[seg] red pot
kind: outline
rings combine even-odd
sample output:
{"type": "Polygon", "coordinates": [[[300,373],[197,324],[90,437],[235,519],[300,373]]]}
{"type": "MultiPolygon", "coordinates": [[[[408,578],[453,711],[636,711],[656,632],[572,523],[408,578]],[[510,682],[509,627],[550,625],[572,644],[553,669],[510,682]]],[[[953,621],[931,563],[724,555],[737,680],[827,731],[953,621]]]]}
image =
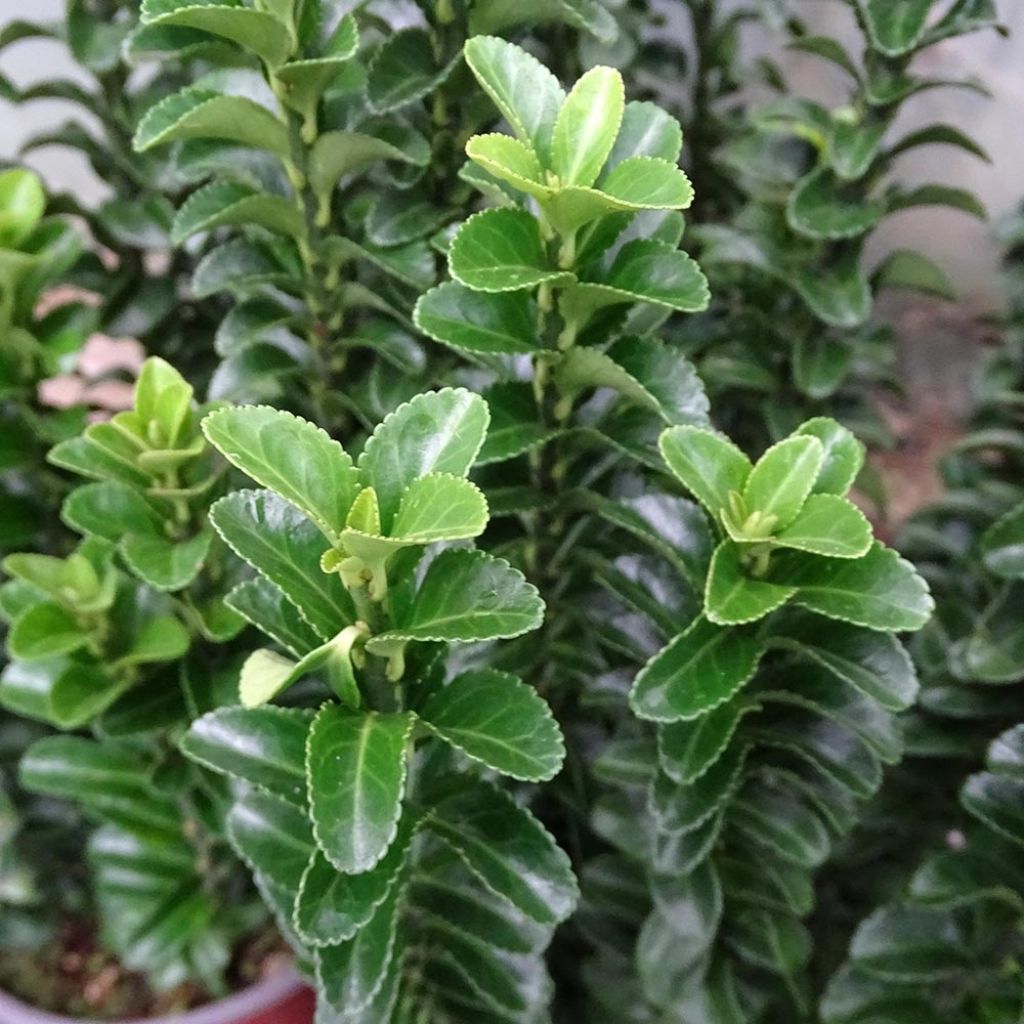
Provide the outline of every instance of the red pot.
{"type": "MultiPolygon", "coordinates": [[[[123,1024],[313,1024],[316,997],[303,980],[293,973],[286,973],[256,984],[245,990],[195,1010],[176,1015],[128,1022],[123,1024]]],[[[80,1019],[55,1015],[35,1009],[0,992],[0,1024],[87,1024],[80,1019]]]]}

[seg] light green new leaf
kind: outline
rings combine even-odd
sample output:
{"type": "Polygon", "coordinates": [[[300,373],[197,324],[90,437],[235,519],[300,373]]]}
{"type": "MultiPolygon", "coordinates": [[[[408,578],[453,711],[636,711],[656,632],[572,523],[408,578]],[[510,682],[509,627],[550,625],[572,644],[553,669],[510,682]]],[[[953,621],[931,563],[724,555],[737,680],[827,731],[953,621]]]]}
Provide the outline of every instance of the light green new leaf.
{"type": "Polygon", "coordinates": [[[712,711],[736,694],[753,676],[764,649],[753,628],[721,628],[701,616],[646,664],[635,680],[629,698],[631,708],[640,718],[665,722],[696,719],[712,711]]]}
{"type": "Polygon", "coordinates": [[[81,485],[68,495],[61,509],[61,518],[71,528],[83,534],[95,534],[116,543],[128,534],[154,534],[163,525],[160,516],[138,491],[118,481],[105,481],[81,485]]]}
{"type": "Polygon", "coordinates": [[[475,36],[464,45],[464,56],[475,77],[521,140],[532,147],[543,164],[547,165],[551,157],[552,134],[565,94],[554,75],[534,57],[519,47],[500,38],[488,36],[475,36]]]}
{"type": "Polygon", "coordinates": [[[465,786],[439,804],[426,826],[452,848],[473,874],[489,889],[512,904],[534,921],[552,926],[567,918],[573,911],[579,895],[569,860],[540,822],[526,809],[516,804],[508,793],[485,783],[465,786]]]}
{"type": "Polygon", "coordinates": [[[872,543],[872,529],[863,513],[845,498],[828,494],[812,494],[806,501],[798,516],[784,529],[773,537],[773,543],[779,546],[837,558],[859,558],[867,553],[872,543]]]}
{"type": "Polygon", "coordinates": [[[210,521],[231,549],[264,576],[282,592],[323,640],[333,637],[345,626],[353,623],[356,617],[352,601],[337,575],[322,572],[320,561],[326,547],[323,536],[304,515],[269,491],[236,491],[217,501],[210,510],[210,521]]]}
{"type": "Polygon", "coordinates": [[[624,85],[621,74],[614,69],[598,66],[585,73],[575,84],[562,105],[553,130],[551,152],[551,167],[563,184],[589,187],[596,181],[612,149],[622,121],[625,103],[624,85]]]}
{"type": "Polygon", "coordinates": [[[267,150],[283,157],[290,155],[290,144],[286,124],[260,104],[244,97],[221,94],[198,88],[189,88],[165,99],[149,110],[140,121],[133,140],[135,151],[143,152],[155,146],[184,139],[211,139],[236,142],[242,145],[267,150]]]}
{"type": "Polygon", "coordinates": [[[197,29],[225,39],[253,52],[271,66],[282,64],[295,48],[296,40],[286,24],[270,13],[222,0],[204,3],[200,0],[143,0],[141,11],[141,23],[149,28],[160,26],[197,29]]]}
{"type": "Polygon", "coordinates": [[[506,292],[532,288],[546,282],[571,280],[572,275],[554,267],[544,251],[538,223],[534,217],[523,209],[490,209],[474,215],[461,226],[451,245],[448,255],[450,272],[456,280],[475,290],[486,292],[506,292]]]}
{"type": "Polygon", "coordinates": [[[865,446],[847,429],[834,420],[826,417],[819,417],[805,422],[796,430],[795,434],[815,437],[821,442],[823,449],[823,462],[812,492],[845,496],[863,467],[865,456],[865,446]]]}
{"type": "Polygon", "coordinates": [[[84,647],[90,641],[90,634],[80,626],[70,614],[58,604],[50,602],[40,602],[24,612],[15,620],[7,637],[7,650],[12,658],[27,661],[49,658],[71,653],[84,647]]]}
{"type": "Polygon", "coordinates": [[[684,486],[717,521],[721,511],[729,507],[729,496],[731,492],[741,493],[753,467],[747,456],[727,438],[708,429],[684,425],[670,428],[662,433],[659,440],[659,449],[669,468],[684,486]]]}
{"type": "Polygon", "coordinates": [[[521,780],[542,781],[552,778],[560,769],[565,752],[561,733],[546,702],[530,687],[513,675],[492,669],[477,669],[462,674],[430,698],[420,713],[421,720],[443,739],[460,749],[470,757],[501,773],[521,780]]]}
{"type": "Polygon", "coordinates": [[[716,550],[710,564],[705,593],[705,613],[711,622],[721,625],[736,625],[757,621],[789,600],[797,588],[766,581],[750,575],[741,560],[743,546],[726,539],[716,550]]]}
{"type": "Polygon", "coordinates": [[[768,449],[755,465],[744,485],[742,495],[748,510],[776,517],[777,528],[784,528],[792,523],[802,508],[818,477],[824,458],[824,450],[818,439],[807,435],[787,438],[768,449]]]}
{"type": "Polygon", "coordinates": [[[269,488],[307,514],[333,542],[344,528],[346,517],[359,489],[358,475],[351,459],[340,444],[318,427],[290,413],[265,406],[246,406],[216,411],[203,419],[202,428],[207,438],[229,461],[263,486],[269,488]]]}
{"type": "Polygon", "coordinates": [[[46,198],[43,187],[37,175],[29,170],[14,168],[0,174],[0,246],[13,249],[18,247],[32,232],[45,212],[46,198]]]}
{"type": "Polygon", "coordinates": [[[934,606],[927,584],[910,563],[876,541],[867,554],[859,559],[808,558],[798,554],[775,556],[769,578],[778,585],[796,588],[795,603],[819,614],[884,632],[914,631],[920,629],[931,616],[934,606]]]}
{"type": "Polygon", "coordinates": [[[318,712],[310,732],[306,759],[311,817],[318,846],[339,871],[355,874],[371,869],[383,858],[396,835],[406,775],[407,742],[416,717],[410,713],[385,714],[354,711],[329,703],[318,712]]]}
{"type": "Polygon", "coordinates": [[[486,405],[479,396],[460,388],[447,388],[439,391],[420,394],[391,413],[380,423],[366,444],[359,461],[359,471],[364,485],[374,487],[379,504],[381,523],[385,533],[389,533],[403,495],[412,482],[432,472],[464,477],[474,462],[486,435],[489,417],[486,405]]]}
{"type": "Polygon", "coordinates": [[[404,492],[391,529],[392,536],[419,543],[431,543],[442,540],[456,540],[476,537],[485,529],[488,519],[488,509],[486,499],[480,489],[464,478],[445,473],[430,473],[413,481],[404,492]]]}
{"type": "Polygon", "coordinates": [[[308,711],[265,706],[260,708],[222,707],[195,720],[180,742],[181,751],[192,759],[216,772],[238,778],[303,807],[306,799],[305,750],[312,717],[308,711]]]}
{"type": "Polygon", "coordinates": [[[545,182],[543,169],[535,152],[520,140],[499,133],[472,136],[466,146],[467,156],[494,176],[520,190],[539,199],[546,199],[551,195],[551,189],[545,182]]]}
{"type": "Polygon", "coordinates": [[[534,352],[538,347],[536,311],[527,292],[489,293],[475,291],[457,282],[445,282],[422,295],[415,306],[413,318],[417,327],[436,341],[464,350],[485,353],[508,354],[534,352]]]}
{"type": "Polygon", "coordinates": [[[170,236],[175,245],[179,245],[193,235],[220,227],[252,224],[295,239],[303,238],[306,230],[303,214],[293,201],[280,196],[258,191],[238,182],[215,181],[194,192],[176,213],[170,236]]]}
{"type": "Polygon", "coordinates": [[[544,605],[535,587],[516,569],[503,560],[479,551],[448,549],[439,554],[430,565],[412,604],[392,629],[371,639],[366,646],[369,651],[385,651],[405,641],[445,640],[451,643],[514,637],[537,628],[542,621],[544,605]]]}

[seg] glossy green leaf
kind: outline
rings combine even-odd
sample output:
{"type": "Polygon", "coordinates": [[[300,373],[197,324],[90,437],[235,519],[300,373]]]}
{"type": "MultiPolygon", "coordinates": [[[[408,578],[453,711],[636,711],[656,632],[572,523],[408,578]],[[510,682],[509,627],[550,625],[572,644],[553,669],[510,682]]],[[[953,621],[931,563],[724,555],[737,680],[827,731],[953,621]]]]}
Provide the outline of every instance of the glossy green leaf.
{"type": "Polygon", "coordinates": [[[672,472],[686,488],[716,519],[722,510],[728,508],[730,492],[741,493],[752,469],[749,459],[728,439],[708,429],[689,426],[675,426],[663,432],[659,440],[659,447],[662,455],[672,472]]]}
{"type": "Polygon", "coordinates": [[[7,248],[16,248],[29,236],[45,212],[46,199],[42,184],[36,174],[26,169],[14,168],[0,174],[0,246],[7,248]]]}
{"type": "Polygon", "coordinates": [[[490,209],[474,215],[462,225],[449,250],[449,267],[452,277],[462,284],[476,291],[499,293],[533,288],[546,282],[567,281],[567,274],[551,263],[544,251],[538,223],[532,215],[520,209],[490,209]]]}
{"type": "Polygon", "coordinates": [[[220,227],[252,224],[295,239],[304,239],[306,227],[302,213],[293,202],[283,197],[264,193],[237,182],[220,181],[211,183],[193,193],[179,209],[175,217],[172,229],[172,240],[176,246],[198,233],[211,231],[220,227]]]}
{"type": "Polygon", "coordinates": [[[658,731],[658,758],[661,769],[668,777],[680,785],[687,785],[701,778],[718,760],[728,747],[743,716],[758,708],[756,704],[730,700],[696,719],[676,721],[665,725],[658,731]]]}
{"type": "Polygon", "coordinates": [[[305,752],[312,716],[306,711],[265,706],[260,708],[222,707],[197,719],[180,741],[181,750],[190,758],[219,773],[239,778],[300,806],[304,806],[306,797],[305,752]]]}
{"type": "Polygon", "coordinates": [[[291,152],[286,125],[263,106],[245,97],[224,95],[206,89],[190,88],[168,97],[147,111],[136,129],[133,144],[137,152],[144,152],[155,146],[185,139],[205,139],[228,140],[247,146],[268,150],[280,156],[286,156],[291,152]]]}
{"type": "Polygon", "coordinates": [[[719,627],[703,618],[699,618],[648,662],[638,675],[630,693],[630,706],[639,717],[664,722],[694,719],[714,710],[737,693],[753,676],[764,649],[755,631],[749,628],[732,629],[719,627]]]}
{"type": "Polygon", "coordinates": [[[932,6],[931,0],[900,0],[896,4],[884,0],[856,0],[866,21],[872,42],[878,50],[888,56],[899,56],[913,49],[923,35],[932,6]]]}
{"type": "Polygon", "coordinates": [[[451,72],[451,66],[438,66],[435,50],[428,32],[420,27],[403,29],[394,33],[379,46],[369,64],[367,78],[367,95],[372,106],[379,114],[399,109],[426,97],[441,85],[451,72]]]}
{"type": "Polygon", "coordinates": [[[25,661],[32,661],[68,654],[80,649],[90,642],[90,634],[63,608],[54,602],[40,602],[26,611],[15,620],[7,637],[7,650],[11,657],[25,661]]]}
{"type": "Polygon", "coordinates": [[[532,147],[544,164],[550,160],[553,129],[565,97],[564,92],[552,73],[535,58],[519,47],[500,38],[489,36],[476,36],[468,41],[464,48],[465,60],[479,83],[511,126],[520,140],[532,147]]]}
{"type": "Polygon", "coordinates": [[[816,437],[822,444],[824,455],[822,465],[811,493],[844,496],[852,486],[863,466],[865,457],[865,446],[847,429],[834,420],[826,417],[817,417],[806,422],[797,429],[796,434],[816,437]]]}
{"type": "Polygon", "coordinates": [[[831,494],[817,494],[809,496],[798,515],[789,525],[774,537],[774,543],[779,546],[831,557],[848,558],[859,558],[867,554],[873,540],[871,527],[861,510],[845,499],[831,494]]]}
{"type": "Polygon", "coordinates": [[[625,106],[624,83],[619,72],[607,67],[594,67],[577,81],[560,108],[552,134],[551,167],[563,184],[589,186],[595,182],[610,153],[621,124],[625,106]]]}
{"type": "Polygon", "coordinates": [[[358,476],[351,459],[341,446],[318,427],[292,414],[265,406],[249,406],[215,412],[203,420],[203,431],[210,442],[232,463],[263,486],[269,488],[304,512],[333,540],[339,536],[359,487],[358,476]]]}
{"type": "Polygon", "coordinates": [[[322,572],[320,559],[328,546],[320,531],[297,510],[269,491],[237,491],[222,498],[210,508],[210,521],[231,549],[280,589],[324,641],[334,636],[345,626],[355,621],[355,612],[351,599],[337,575],[322,572]]]}
{"type": "Polygon", "coordinates": [[[147,26],[170,26],[196,29],[222,38],[251,51],[272,66],[283,63],[295,47],[295,39],[285,24],[271,13],[231,3],[184,0],[143,0],[141,11],[142,23],[147,26]]]}
{"type": "Polygon", "coordinates": [[[795,554],[774,564],[769,578],[779,586],[796,588],[795,603],[821,615],[885,632],[901,632],[919,630],[931,616],[934,604],[925,581],[917,574],[912,565],[893,551],[876,542],[866,556],[857,560],[808,558],[795,554]]]}
{"type": "Polygon", "coordinates": [[[744,562],[743,547],[726,539],[715,551],[709,569],[705,593],[705,613],[710,621],[719,625],[738,625],[757,621],[785,603],[797,592],[795,586],[776,583],[756,576],[744,562]]]}
{"type": "Polygon", "coordinates": [[[409,641],[445,640],[451,643],[514,637],[538,628],[543,618],[543,603],[535,587],[517,570],[503,560],[479,551],[450,549],[442,552],[432,561],[411,605],[391,630],[371,639],[367,646],[370,651],[387,651],[394,644],[409,641]]]}
{"type": "Polygon", "coordinates": [[[239,584],[225,597],[228,606],[294,655],[301,657],[320,645],[321,639],[279,588],[262,576],[239,584]]]}
{"type": "Polygon", "coordinates": [[[441,540],[456,540],[476,537],[485,529],[488,519],[488,507],[484,495],[475,485],[461,477],[446,473],[430,473],[413,481],[404,492],[392,526],[392,535],[421,543],[431,543],[441,540]]]}
{"type": "Polygon", "coordinates": [[[401,406],[383,420],[367,442],[359,461],[359,472],[365,485],[374,487],[379,503],[382,527],[389,532],[405,491],[416,480],[433,472],[465,477],[473,463],[485,438],[489,417],[486,405],[478,396],[460,388],[448,388],[440,391],[421,394],[401,406]]]}
{"type": "Polygon", "coordinates": [[[754,466],[744,485],[742,495],[748,510],[773,517],[778,529],[784,529],[795,521],[816,482],[824,459],[823,447],[815,437],[806,435],[787,438],[768,449],[754,466]]]}
{"type": "Polygon", "coordinates": [[[473,136],[466,145],[467,156],[495,177],[522,191],[539,199],[547,199],[551,194],[551,186],[546,183],[544,171],[535,152],[528,145],[500,132],[473,136]]]}
{"type": "Polygon", "coordinates": [[[305,812],[294,804],[258,790],[251,790],[233,803],[226,820],[227,830],[233,844],[251,868],[287,890],[296,892],[314,849],[310,824],[305,812]]]}
{"type": "Polygon", "coordinates": [[[529,811],[517,805],[507,793],[484,783],[464,786],[461,791],[442,800],[426,826],[454,850],[473,874],[494,893],[508,901],[534,921],[553,926],[570,915],[578,899],[578,892],[569,861],[551,836],[529,811]]]}
{"type": "Polygon", "coordinates": [[[491,669],[477,669],[460,675],[430,698],[419,713],[422,721],[441,738],[492,769],[521,780],[540,781],[552,778],[560,769],[564,755],[564,746],[560,731],[545,701],[532,689],[515,676],[491,669]]]}
{"type": "Polygon", "coordinates": [[[339,870],[354,875],[372,868],[383,858],[396,835],[406,774],[407,744],[415,718],[409,713],[356,712],[329,703],[317,715],[310,733],[306,761],[309,783],[310,810],[317,843],[329,861],[339,870]]]}
{"type": "Polygon", "coordinates": [[[122,539],[121,552],[129,568],[144,581],[159,590],[176,591],[184,588],[194,581],[201,570],[208,554],[213,536],[211,531],[205,530],[186,540],[174,542],[162,536],[151,534],[130,534],[122,539]]]}
{"type": "Polygon", "coordinates": [[[527,292],[488,293],[475,291],[457,282],[446,282],[420,296],[413,313],[415,325],[432,339],[456,348],[474,352],[504,354],[532,352],[538,348],[538,334],[535,311],[527,292]]]}
{"type": "Polygon", "coordinates": [[[990,571],[1003,578],[1012,579],[1024,577],[1024,506],[1019,506],[1007,513],[985,532],[981,541],[981,552],[985,564],[990,571]]]}

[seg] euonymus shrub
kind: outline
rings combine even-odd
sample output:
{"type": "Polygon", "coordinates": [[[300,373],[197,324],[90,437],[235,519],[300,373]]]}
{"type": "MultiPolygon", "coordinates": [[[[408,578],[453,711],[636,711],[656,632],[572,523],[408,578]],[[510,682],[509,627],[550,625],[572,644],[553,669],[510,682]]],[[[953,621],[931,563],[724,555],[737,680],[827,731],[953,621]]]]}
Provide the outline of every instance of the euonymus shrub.
{"type": "Polygon", "coordinates": [[[526,1020],[543,1013],[551,991],[541,955],[555,927],[576,905],[576,885],[566,856],[534,816],[488,778],[493,772],[524,780],[549,780],[563,762],[562,737],[543,700],[524,681],[489,665],[480,645],[537,629],[544,609],[537,591],[508,562],[467,545],[488,523],[487,501],[466,476],[484,443],[489,413],[482,399],[463,390],[450,389],[419,395],[380,423],[357,461],[319,428],[290,414],[259,406],[214,412],[203,422],[206,435],[227,459],[266,489],[234,491],[214,504],[210,516],[221,537],[257,572],[227,599],[276,645],[250,654],[240,671],[240,706],[220,708],[194,722],[182,742],[189,758],[242,782],[227,818],[227,831],[302,958],[315,965],[323,1012],[347,1020],[381,1021],[427,1011],[436,1021],[507,1012],[526,1020]],[[455,651],[473,643],[479,655],[459,663],[455,651]]]}

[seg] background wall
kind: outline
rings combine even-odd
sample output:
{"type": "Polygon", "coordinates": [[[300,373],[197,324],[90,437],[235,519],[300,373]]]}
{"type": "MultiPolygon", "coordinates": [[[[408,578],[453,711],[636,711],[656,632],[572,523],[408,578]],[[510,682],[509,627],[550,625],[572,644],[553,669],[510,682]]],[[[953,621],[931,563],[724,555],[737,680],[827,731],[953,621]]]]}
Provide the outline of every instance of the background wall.
{"type": "MultiPolygon", "coordinates": [[[[915,98],[905,117],[905,128],[941,121],[954,123],[968,129],[994,158],[992,166],[950,148],[922,150],[904,160],[902,177],[915,183],[938,179],[978,191],[996,223],[1024,197],[1024,1],[997,0],[1003,20],[1015,31],[1009,41],[989,31],[939,45],[921,57],[921,69],[932,75],[953,77],[982,76],[994,94],[992,101],[965,91],[936,90],[915,98]]],[[[890,219],[874,244],[885,249],[893,238],[929,253],[950,272],[966,296],[986,307],[998,301],[997,249],[992,240],[992,226],[980,224],[954,211],[918,209],[890,219]]],[[[0,71],[22,86],[49,76],[76,78],[76,70],[58,44],[33,40],[20,43],[0,54],[0,71]]],[[[38,102],[20,109],[0,101],[0,158],[14,158],[24,138],[39,131],[58,127],[68,112],[60,102],[38,102]]],[[[78,153],[52,146],[33,153],[27,161],[43,173],[51,188],[74,190],[88,200],[99,198],[103,191],[78,153]]],[[[843,94],[843,75],[816,59],[790,53],[782,59],[795,84],[808,96],[829,104],[839,102],[843,94]]],[[[848,7],[836,0],[791,0],[791,8],[819,31],[833,33],[855,43],[857,36],[848,7]]],[[[19,15],[37,20],[58,19],[65,0],[33,0],[30,8],[19,0],[0,0],[0,20],[19,15]]],[[[749,56],[769,52],[778,57],[780,41],[764,29],[749,33],[749,56]]],[[[679,0],[662,0],[666,9],[679,5],[679,0]]]]}

